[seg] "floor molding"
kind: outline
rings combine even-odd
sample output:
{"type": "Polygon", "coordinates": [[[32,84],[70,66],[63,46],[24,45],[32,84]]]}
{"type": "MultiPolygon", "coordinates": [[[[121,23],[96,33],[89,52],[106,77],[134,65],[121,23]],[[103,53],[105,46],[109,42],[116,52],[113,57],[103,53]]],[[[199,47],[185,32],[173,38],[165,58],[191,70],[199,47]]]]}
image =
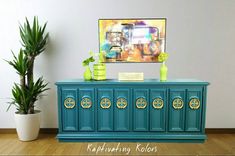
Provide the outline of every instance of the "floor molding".
{"type": "Polygon", "coordinates": [[[11,134],[16,133],[16,129],[12,128],[0,128],[0,134],[11,134]]]}
{"type": "Polygon", "coordinates": [[[207,134],[234,134],[235,132],[235,128],[206,128],[205,131],[207,134]]]}
{"type": "MultiPolygon", "coordinates": [[[[57,134],[58,128],[41,128],[39,133],[42,134],[57,134]]],[[[16,129],[14,128],[0,128],[0,134],[12,134],[16,133],[16,129]]]]}
{"type": "MultiPolygon", "coordinates": [[[[235,132],[235,128],[206,128],[205,130],[206,134],[234,134],[235,132]]],[[[40,130],[40,134],[57,134],[58,130],[58,128],[41,128],[40,130]]],[[[16,133],[16,129],[12,128],[0,128],[0,134],[11,134],[16,133]]]]}

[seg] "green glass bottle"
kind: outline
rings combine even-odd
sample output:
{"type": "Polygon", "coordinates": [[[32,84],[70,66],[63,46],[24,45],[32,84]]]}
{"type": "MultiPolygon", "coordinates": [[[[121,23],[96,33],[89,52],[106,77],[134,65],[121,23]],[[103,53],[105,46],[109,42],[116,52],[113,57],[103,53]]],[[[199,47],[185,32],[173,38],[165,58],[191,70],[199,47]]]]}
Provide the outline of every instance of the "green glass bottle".
{"type": "Polygon", "coordinates": [[[160,81],[166,81],[167,79],[167,75],[168,69],[166,65],[164,64],[166,63],[162,63],[161,67],[160,68],[160,81]]]}

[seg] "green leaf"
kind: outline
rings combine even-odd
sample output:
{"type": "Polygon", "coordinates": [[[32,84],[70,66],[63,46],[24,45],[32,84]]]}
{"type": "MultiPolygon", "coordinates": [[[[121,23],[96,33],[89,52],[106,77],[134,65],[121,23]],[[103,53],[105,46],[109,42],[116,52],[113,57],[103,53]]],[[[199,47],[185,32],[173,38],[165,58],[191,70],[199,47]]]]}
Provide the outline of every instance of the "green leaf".
{"type": "Polygon", "coordinates": [[[16,56],[12,51],[13,56],[13,60],[11,61],[4,60],[9,64],[14,68],[15,68],[18,74],[22,76],[25,76],[27,74],[28,66],[28,62],[27,58],[24,54],[24,52],[21,48],[20,51],[18,55],[18,57],[16,57],[16,56]]]}
{"type": "Polygon", "coordinates": [[[50,33],[45,33],[45,28],[46,30],[47,23],[44,24],[43,27],[40,26],[38,20],[38,19],[35,15],[32,26],[30,24],[27,18],[23,26],[21,24],[20,27],[19,26],[20,30],[21,43],[22,45],[25,49],[25,54],[32,57],[35,57],[44,51],[46,46],[49,34],[50,33]]]}
{"type": "Polygon", "coordinates": [[[84,65],[82,66],[86,66],[89,65],[90,62],[94,62],[96,60],[92,57],[94,56],[92,56],[90,57],[85,60],[84,60],[82,64],[84,65]]]}

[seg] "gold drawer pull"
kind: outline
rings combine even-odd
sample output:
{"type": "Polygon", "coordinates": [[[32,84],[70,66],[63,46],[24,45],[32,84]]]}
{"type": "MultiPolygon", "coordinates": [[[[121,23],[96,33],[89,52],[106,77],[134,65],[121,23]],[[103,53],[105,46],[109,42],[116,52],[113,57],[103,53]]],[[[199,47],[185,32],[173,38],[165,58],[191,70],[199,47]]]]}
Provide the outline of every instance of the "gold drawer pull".
{"type": "Polygon", "coordinates": [[[182,109],[184,104],[183,100],[180,98],[175,98],[172,103],[174,109],[182,109]]]}
{"type": "Polygon", "coordinates": [[[164,102],[162,98],[155,98],[152,103],[152,104],[155,109],[159,109],[163,108],[164,104],[164,102]]]}
{"type": "Polygon", "coordinates": [[[127,107],[127,100],[124,98],[118,98],[117,101],[117,108],[122,109],[123,109],[127,107]]]}
{"type": "Polygon", "coordinates": [[[142,109],[146,108],[147,104],[147,102],[145,98],[141,97],[137,99],[136,102],[136,106],[137,108],[142,109]]]}
{"type": "Polygon", "coordinates": [[[67,109],[71,109],[75,107],[75,100],[73,98],[69,97],[64,100],[64,105],[67,109]]]}
{"type": "Polygon", "coordinates": [[[189,105],[191,109],[195,109],[195,110],[200,108],[200,100],[197,98],[191,98],[190,102],[189,100],[189,105]]]}
{"type": "Polygon", "coordinates": [[[106,109],[110,108],[111,104],[111,100],[108,98],[102,98],[100,102],[100,104],[101,108],[106,109]]]}
{"type": "Polygon", "coordinates": [[[90,98],[86,97],[84,97],[83,99],[82,97],[81,103],[81,107],[85,109],[87,109],[91,107],[92,106],[92,102],[90,98]]]}

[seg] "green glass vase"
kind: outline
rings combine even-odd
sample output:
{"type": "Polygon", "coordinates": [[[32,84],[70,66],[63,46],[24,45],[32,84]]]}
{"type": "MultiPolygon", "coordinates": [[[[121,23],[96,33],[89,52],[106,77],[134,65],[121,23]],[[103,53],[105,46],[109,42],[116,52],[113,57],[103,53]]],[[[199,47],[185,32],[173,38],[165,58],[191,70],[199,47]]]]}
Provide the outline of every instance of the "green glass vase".
{"type": "Polygon", "coordinates": [[[85,70],[84,75],[83,75],[85,80],[91,80],[92,78],[92,73],[89,66],[85,66],[85,70]]]}
{"type": "Polygon", "coordinates": [[[166,65],[164,64],[166,63],[163,63],[160,68],[160,81],[167,81],[167,77],[168,69],[166,65]]]}

